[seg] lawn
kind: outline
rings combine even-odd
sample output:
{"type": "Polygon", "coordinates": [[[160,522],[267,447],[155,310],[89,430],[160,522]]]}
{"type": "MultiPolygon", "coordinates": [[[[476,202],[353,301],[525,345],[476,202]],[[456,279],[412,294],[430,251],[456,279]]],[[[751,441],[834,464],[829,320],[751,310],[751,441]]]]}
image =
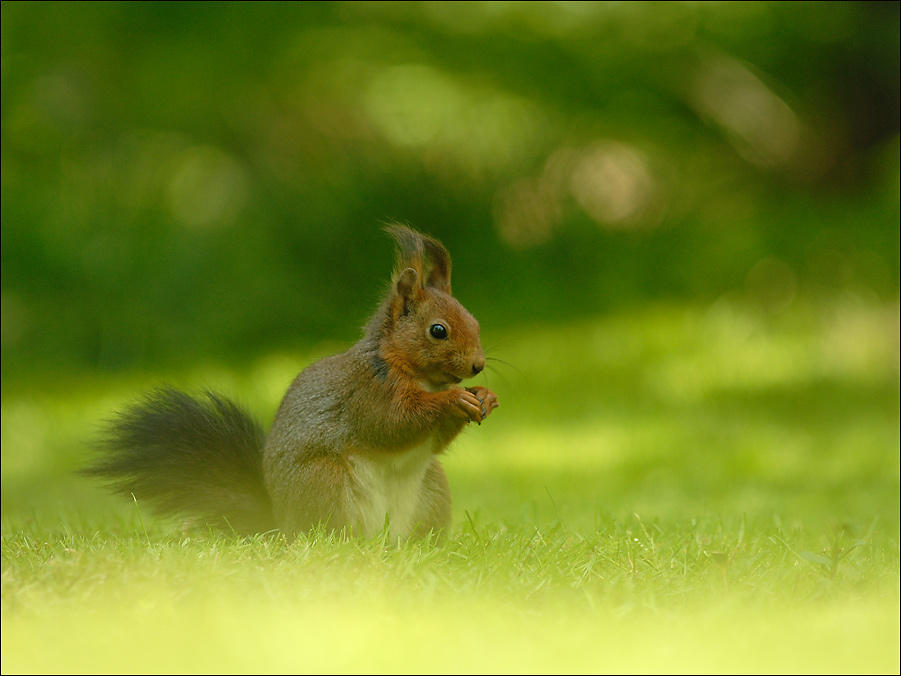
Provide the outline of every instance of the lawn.
{"type": "Polygon", "coordinates": [[[54,383],[4,383],[2,406],[2,672],[554,672],[899,672],[899,304],[878,304],[851,297],[827,302],[797,301],[788,312],[766,313],[725,298],[711,306],[659,305],[563,325],[484,330],[483,343],[496,362],[482,380],[498,393],[502,405],[484,425],[468,429],[445,460],[455,502],[453,527],[448,543],[340,542],[317,533],[289,544],[273,533],[247,539],[182,529],[72,474],[91,456],[87,444],[101,420],[143,389],[164,380],[189,387],[209,386],[240,398],[264,421],[269,421],[288,382],[308,360],[342,347],[325,345],[311,354],[276,354],[245,365],[205,364],[190,372],[98,378],[72,376],[54,383]]]}

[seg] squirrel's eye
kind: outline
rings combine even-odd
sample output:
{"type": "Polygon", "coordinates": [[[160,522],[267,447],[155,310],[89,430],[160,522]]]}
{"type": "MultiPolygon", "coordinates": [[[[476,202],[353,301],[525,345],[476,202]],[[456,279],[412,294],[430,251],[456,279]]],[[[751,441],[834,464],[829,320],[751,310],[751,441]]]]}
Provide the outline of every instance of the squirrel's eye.
{"type": "Polygon", "coordinates": [[[439,323],[437,323],[430,326],[429,331],[430,335],[434,338],[439,340],[443,340],[447,339],[448,335],[446,327],[439,323]]]}

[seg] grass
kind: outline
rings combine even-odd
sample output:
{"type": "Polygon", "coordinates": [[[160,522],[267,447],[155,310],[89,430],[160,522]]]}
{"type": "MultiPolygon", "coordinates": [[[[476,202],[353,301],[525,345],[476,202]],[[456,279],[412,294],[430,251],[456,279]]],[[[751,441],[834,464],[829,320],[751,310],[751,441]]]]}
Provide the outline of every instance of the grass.
{"type": "MultiPolygon", "coordinates": [[[[506,363],[487,376],[502,405],[485,425],[468,430],[445,461],[456,505],[450,542],[388,545],[383,540],[342,542],[317,534],[289,544],[273,533],[243,540],[224,534],[187,532],[70,475],[86,459],[85,443],[99,420],[155,380],[135,376],[103,382],[74,382],[33,389],[3,384],[2,672],[428,672],[432,671],[551,672],[897,672],[899,668],[899,421],[898,308],[847,300],[770,316],[725,301],[710,308],[663,307],[561,327],[539,327],[485,337],[486,346],[506,363]]],[[[244,372],[209,366],[178,376],[179,382],[239,393],[262,420],[269,419],[287,382],[310,355],[267,357],[244,372]]]]}

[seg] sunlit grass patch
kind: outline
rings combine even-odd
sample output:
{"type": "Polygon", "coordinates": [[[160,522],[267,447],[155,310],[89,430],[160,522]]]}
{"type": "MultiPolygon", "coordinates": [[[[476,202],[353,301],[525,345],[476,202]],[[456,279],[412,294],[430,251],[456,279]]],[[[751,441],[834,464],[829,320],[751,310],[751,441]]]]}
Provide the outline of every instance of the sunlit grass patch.
{"type": "Polygon", "coordinates": [[[22,535],[4,538],[3,671],[329,671],[511,671],[838,670],[889,671],[897,660],[898,544],[873,529],[856,540],[843,533],[823,535],[766,523],[646,523],[634,517],[624,522],[605,521],[589,536],[570,533],[560,526],[505,528],[471,526],[442,548],[416,543],[387,548],[383,541],[341,542],[319,536],[288,544],[273,535],[241,540],[216,535],[172,538],[156,533],[126,536],[70,535],[46,543],[22,535]]]}

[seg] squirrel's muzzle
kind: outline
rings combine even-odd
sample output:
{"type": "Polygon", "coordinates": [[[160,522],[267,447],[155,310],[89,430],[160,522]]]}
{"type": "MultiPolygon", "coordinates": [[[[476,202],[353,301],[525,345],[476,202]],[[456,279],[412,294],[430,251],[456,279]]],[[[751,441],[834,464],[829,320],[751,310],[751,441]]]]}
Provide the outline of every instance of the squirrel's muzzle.
{"type": "Polygon", "coordinates": [[[485,368],[486,362],[484,356],[480,356],[473,360],[472,369],[472,376],[476,376],[485,368]]]}

